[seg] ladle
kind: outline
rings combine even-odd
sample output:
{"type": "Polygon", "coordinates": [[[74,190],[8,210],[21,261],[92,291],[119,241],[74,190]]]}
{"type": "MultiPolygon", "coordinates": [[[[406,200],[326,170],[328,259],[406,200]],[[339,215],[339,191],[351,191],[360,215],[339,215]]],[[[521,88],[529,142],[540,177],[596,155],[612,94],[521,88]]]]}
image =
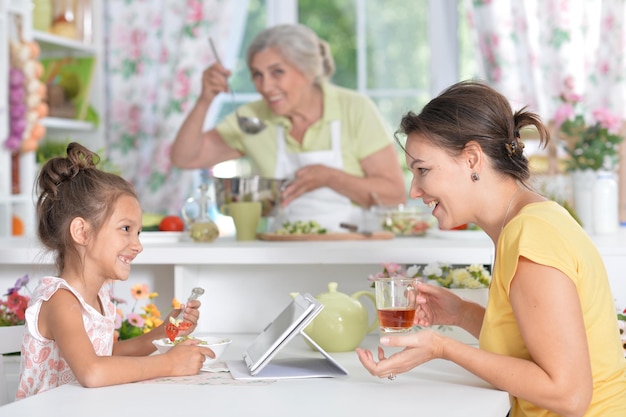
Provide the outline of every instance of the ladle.
{"type": "MultiPolygon", "coordinates": [[[[257,118],[251,117],[240,116],[237,110],[235,100],[235,96],[234,91],[229,83],[227,81],[228,88],[231,94],[231,99],[233,106],[235,109],[235,114],[237,118],[238,125],[243,132],[249,134],[256,134],[262,131],[266,126],[264,122],[257,118]]],[[[209,42],[214,56],[217,62],[222,66],[222,63],[211,37],[209,37],[209,42]]]]}

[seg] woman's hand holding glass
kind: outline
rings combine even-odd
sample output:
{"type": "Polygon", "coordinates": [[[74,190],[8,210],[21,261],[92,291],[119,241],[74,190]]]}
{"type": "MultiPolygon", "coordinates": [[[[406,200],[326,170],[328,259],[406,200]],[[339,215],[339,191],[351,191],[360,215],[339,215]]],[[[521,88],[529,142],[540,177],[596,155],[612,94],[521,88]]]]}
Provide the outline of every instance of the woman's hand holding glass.
{"type": "Polygon", "coordinates": [[[462,317],[464,303],[462,299],[451,291],[445,288],[420,282],[418,283],[417,308],[414,323],[416,325],[426,327],[434,325],[457,325],[462,317]]]}

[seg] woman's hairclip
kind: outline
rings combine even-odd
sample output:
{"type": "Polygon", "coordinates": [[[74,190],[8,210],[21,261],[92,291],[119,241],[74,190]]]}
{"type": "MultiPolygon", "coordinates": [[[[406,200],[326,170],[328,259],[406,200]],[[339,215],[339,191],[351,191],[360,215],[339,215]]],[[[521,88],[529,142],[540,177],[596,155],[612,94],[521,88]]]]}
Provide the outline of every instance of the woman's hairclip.
{"type": "Polygon", "coordinates": [[[516,136],[515,139],[505,144],[506,149],[509,157],[513,157],[513,155],[515,155],[519,153],[521,155],[523,152],[525,146],[523,142],[519,140],[519,132],[517,131],[515,132],[516,136]]]}

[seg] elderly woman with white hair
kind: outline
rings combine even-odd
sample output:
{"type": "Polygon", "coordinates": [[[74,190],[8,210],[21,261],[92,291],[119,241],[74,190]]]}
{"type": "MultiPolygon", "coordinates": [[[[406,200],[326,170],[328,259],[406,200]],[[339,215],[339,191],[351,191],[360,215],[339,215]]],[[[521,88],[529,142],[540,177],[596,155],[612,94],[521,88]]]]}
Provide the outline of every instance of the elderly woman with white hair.
{"type": "Polygon", "coordinates": [[[171,153],[172,164],[182,168],[207,168],[224,161],[246,156],[251,162],[255,173],[264,177],[291,179],[282,196],[285,220],[314,220],[330,230],[337,229],[341,222],[353,222],[359,219],[361,208],[380,202],[386,205],[405,203],[406,193],[401,167],[391,136],[372,100],[358,93],[332,84],[330,78],[334,72],[334,63],[328,45],[305,25],[287,24],[268,28],[257,35],[248,48],[247,61],[253,82],[262,99],[242,106],[238,111],[240,115],[257,118],[265,122],[266,128],[255,134],[244,133],[238,125],[236,113],[228,115],[211,130],[202,131],[206,113],[217,95],[229,91],[227,79],[232,73],[217,61],[203,72],[201,95],[177,134],[171,153]]]}

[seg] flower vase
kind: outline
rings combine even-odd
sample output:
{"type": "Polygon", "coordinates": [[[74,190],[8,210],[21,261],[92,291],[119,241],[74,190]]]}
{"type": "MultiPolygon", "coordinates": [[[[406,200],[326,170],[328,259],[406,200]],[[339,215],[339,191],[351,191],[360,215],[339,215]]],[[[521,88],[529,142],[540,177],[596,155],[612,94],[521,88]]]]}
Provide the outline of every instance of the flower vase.
{"type": "Polygon", "coordinates": [[[593,187],[596,180],[597,174],[596,170],[587,169],[585,170],[576,170],[571,173],[574,202],[574,208],[578,217],[581,222],[583,227],[588,233],[592,233],[593,223],[593,206],[594,202],[593,197],[593,187]]]}
{"type": "Polygon", "coordinates": [[[450,290],[460,297],[466,300],[475,302],[485,307],[487,306],[488,296],[488,288],[454,288],[450,290]]]}
{"type": "Polygon", "coordinates": [[[20,352],[24,333],[25,329],[25,325],[16,325],[14,326],[0,326],[0,354],[20,352]]]}
{"type": "Polygon", "coordinates": [[[16,325],[14,326],[0,326],[0,406],[1,406],[13,400],[14,394],[14,389],[17,383],[13,384],[13,376],[5,371],[5,366],[6,358],[2,356],[4,354],[20,352],[26,325],[16,325]]]}
{"type": "MultiPolygon", "coordinates": [[[[450,290],[460,297],[466,300],[475,302],[485,307],[486,307],[488,298],[488,288],[477,288],[473,289],[467,288],[455,288],[450,290]]],[[[467,344],[478,345],[478,340],[476,338],[462,328],[454,326],[433,326],[433,328],[439,331],[444,335],[455,339],[467,344]]]]}

